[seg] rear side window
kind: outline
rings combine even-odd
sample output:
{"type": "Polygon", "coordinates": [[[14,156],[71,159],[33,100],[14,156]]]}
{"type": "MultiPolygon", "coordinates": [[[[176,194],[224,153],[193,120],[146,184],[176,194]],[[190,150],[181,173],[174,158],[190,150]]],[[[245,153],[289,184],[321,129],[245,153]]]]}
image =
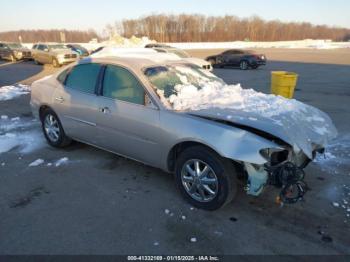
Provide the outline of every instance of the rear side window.
{"type": "Polygon", "coordinates": [[[124,68],[117,66],[108,65],[106,68],[104,77],[103,86],[103,96],[120,100],[128,102],[137,104],[144,105],[145,93],[144,88],[138,80],[134,75],[124,68]]]}
{"type": "Polygon", "coordinates": [[[66,87],[68,87],[79,91],[88,93],[92,94],[95,93],[95,88],[99,73],[101,68],[101,64],[90,63],[92,64],[83,64],[75,66],[72,70],[68,76],[66,80],[66,87]]]}

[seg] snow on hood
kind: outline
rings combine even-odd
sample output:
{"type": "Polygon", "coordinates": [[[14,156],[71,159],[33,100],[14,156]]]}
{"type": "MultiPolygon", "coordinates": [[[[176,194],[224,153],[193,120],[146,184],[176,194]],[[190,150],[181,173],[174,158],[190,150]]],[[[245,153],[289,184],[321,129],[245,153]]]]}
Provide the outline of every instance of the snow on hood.
{"type": "Polygon", "coordinates": [[[337,131],[328,115],[314,107],[305,104],[293,99],[287,99],[280,96],[270,95],[265,94],[249,89],[244,89],[239,85],[228,85],[219,81],[202,81],[200,87],[185,84],[175,86],[176,94],[173,94],[166,98],[174,110],[188,111],[189,113],[227,121],[251,127],[266,132],[279,138],[291,145],[296,150],[300,149],[312,160],[312,151],[317,147],[324,147],[329,141],[337,136],[337,131]]]}

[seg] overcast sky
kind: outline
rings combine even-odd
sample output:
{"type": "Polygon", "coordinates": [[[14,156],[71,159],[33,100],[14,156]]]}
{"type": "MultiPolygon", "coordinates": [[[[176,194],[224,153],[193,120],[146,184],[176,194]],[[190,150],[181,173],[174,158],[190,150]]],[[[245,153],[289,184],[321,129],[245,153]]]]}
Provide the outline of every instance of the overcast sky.
{"type": "Polygon", "coordinates": [[[279,0],[179,0],[124,0],[122,1],[114,0],[9,0],[1,2],[0,31],[4,31],[24,29],[48,29],[55,28],[78,29],[82,30],[92,28],[100,33],[107,23],[111,23],[126,18],[135,18],[143,15],[165,13],[171,14],[186,13],[198,13],[208,15],[223,15],[227,14],[242,17],[248,17],[252,15],[257,15],[267,20],[277,19],[284,21],[305,21],[317,24],[323,24],[339,26],[350,28],[350,0],[291,0],[287,1],[279,0]]]}

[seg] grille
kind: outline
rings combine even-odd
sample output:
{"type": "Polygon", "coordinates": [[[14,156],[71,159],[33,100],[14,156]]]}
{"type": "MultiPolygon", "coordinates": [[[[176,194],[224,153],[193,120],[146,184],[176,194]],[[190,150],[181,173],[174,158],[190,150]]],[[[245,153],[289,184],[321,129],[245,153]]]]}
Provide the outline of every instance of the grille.
{"type": "Polygon", "coordinates": [[[27,52],[23,52],[23,56],[31,56],[31,52],[25,51],[27,52]]]}

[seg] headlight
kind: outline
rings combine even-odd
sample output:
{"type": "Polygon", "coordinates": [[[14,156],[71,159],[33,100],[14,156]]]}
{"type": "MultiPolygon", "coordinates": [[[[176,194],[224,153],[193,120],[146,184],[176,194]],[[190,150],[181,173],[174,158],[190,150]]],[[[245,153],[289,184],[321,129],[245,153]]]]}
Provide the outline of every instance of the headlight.
{"type": "Polygon", "coordinates": [[[20,51],[15,51],[15,55],[18,56],[22,56],[22,52],[20,51]]]}
{"type": "Polygon", "coordinates": [[[57,58],[64,58],[64,54],[59,54],[58,53],[57,58]]]}

